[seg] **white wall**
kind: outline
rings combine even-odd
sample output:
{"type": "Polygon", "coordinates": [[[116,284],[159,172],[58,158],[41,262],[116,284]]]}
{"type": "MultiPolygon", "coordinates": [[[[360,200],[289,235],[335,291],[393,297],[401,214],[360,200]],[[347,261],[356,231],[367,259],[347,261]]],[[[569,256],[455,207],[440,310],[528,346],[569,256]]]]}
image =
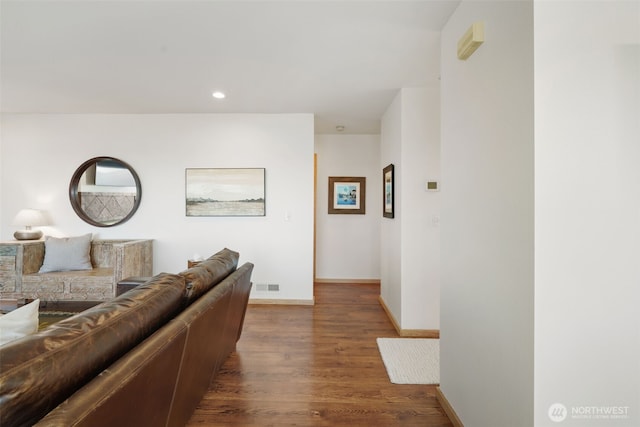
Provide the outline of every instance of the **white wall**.
{"type": "Polygon", "coordinates": [[[315,136],[315,148],[317,155],[317,194],[316,217],[316,278],[321,279],[376,280],[380,278],[380,220],[382,216],[382,172],[379,168],[380,159],[380,135],[325,135],[315,136]],[[328,214],[328,180],[329,176],[343,176],[366,177],[366,203],[365,215],[339,214],[328,214]]]}
{"type": "MultiPolygon", "coordinates": [[[[3,136],[2,127],[2,122],[0,119],[0,189],[4,188],[3,187],[3,176],[2,169],[3,171],[2,152],[2,134],[3,136]]],[[[3,234],[4,228],[2,224],[4,224],[3,219],[4,215],[2,207],[2,198],[0,194],[0,238],[1,240],[3,234]]]]}
{"type": "Polygon", "coordinates": [[[401,162],[402,150],[402,100],[400,91],[385,112],[381,122],[381,157],[380,170],[390,164],[394,164],[395,173],[394,205],[394,218],[381,218],[381,234],[380,238],[381,262],[380,266],[381,274],[381,298],[399,324],[402,319],[402,280],[401,267],[402,253],[401,242],[402,188],[401,162]]]}
{"type": "Polygon", "coordinates": [[[31,207],[48,210],[54,221],[53,229],[45,230],[51,234],[70,235],[92,232],[99,238],[118,238],[141,237],[154,239],[154,271],[177,272],[185,269],[187,260],[197,253],[205,257],[224,247],[240,251],[241,262],[250,261],[255,264],[253,283],[279,283],[280,293],[253,291],[252,298],[286,299],[311,301],[313,297],[313,116],[308,114],[274,115],[183,115],[2,115],[1,179],[2,240],[12,239],[13,230],[10,221],[20,208],[31,207]],[[83,222],[73,212],[68,197],[69,181],[76,168],[87,159],[101,155],[113,156],[127,162],[137,171],[142,183],[142,195],[140,209],[127,223],[111,228],[97,228],[83,222]],[[185,169],[193,167],[266,167],[266,217],[185,217],[185,169]]]}
{"type": "Polygon", "coordinates": [[[438,330],[440,325],[440,247],[439,234],[440,194],[425,191],[426,180],[439,178],[440,170],[440,135],[439,92],[438,88],[402,88],[383,116],[380,170],[393,162],[395,170],[395,217],[391,219],[383,218],[381,230],[381,296],[402,330],[438,330]]]}
{"type": "Polygon", "coordinates": [[[440,103],[439,88],[406,88],[401,90],[402,110],[402,131],[401,164],[396,174],[400,176],[401,189],[401,232],[402,308],[401,323],[402,329],[417,329],[436,330],[440,328],[440,192],[427,192],[425,187],[428,180],[438,180],[440,176],[440,103]]]}
{"type": "Polygon", "coordinates": [[[533,107],[533,5],[531,1],[504,2],[463,1],[443,29],[441,45],[442,77],[442,184],[441,255],[442,259],[441,320],[441,389],[466,427],[533,426],[534,264],[533,107]],[[457,60],[456,46],[460,37],[476,21],[485,21],[485,43],[466,61],[457,60]]]}
{"type": "Polygon", "coordinates": [[[535,274],[535,426],[640,426],[640,153],[640,3],[623,1],[593,2],[589,1],[561,2],[535,1],[535,164],[536,207],[535,274]],[[617,407],[621,419],[573,418],[573,411],[583,412],[592,407],[607,411],[617,407]],[[550,406],[557,403],[564,405],[569,415],[560,425],[547,416],[550,406]]]}

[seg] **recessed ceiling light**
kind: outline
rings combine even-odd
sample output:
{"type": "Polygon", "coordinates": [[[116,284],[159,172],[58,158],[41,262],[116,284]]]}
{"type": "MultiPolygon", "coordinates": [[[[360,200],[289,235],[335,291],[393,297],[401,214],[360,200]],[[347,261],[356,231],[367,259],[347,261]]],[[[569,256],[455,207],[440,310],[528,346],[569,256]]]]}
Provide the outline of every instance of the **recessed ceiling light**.
{"type": "Polygon", "coordinates": [[[217,99],[221,99],[225,98],[225,94],[223,92],[219,91],[214,91],[212,94],[213,97],[217,99]]]}

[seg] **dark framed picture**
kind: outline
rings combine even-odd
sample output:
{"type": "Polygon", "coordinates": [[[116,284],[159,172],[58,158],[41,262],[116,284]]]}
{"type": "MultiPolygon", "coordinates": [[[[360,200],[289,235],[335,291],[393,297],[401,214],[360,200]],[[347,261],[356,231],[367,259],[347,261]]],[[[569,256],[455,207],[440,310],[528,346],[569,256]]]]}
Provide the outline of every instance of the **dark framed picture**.
{"type": "Polygon", "coordinates": [[[383,169],[383,217],[388,218],[394,218],[394,165],[390,164],[383,169]]]}
{"type": "Polygon", "coordinates": [[[328,214],[365,214],[366,181],[366,177],[329,177],[329,187],[328,214]]]}
{"type": "Polygon", "coordinates": [[[185,173],[186,191],[186,216],[265,216],[265,168],[188,168],[185,173]]]}

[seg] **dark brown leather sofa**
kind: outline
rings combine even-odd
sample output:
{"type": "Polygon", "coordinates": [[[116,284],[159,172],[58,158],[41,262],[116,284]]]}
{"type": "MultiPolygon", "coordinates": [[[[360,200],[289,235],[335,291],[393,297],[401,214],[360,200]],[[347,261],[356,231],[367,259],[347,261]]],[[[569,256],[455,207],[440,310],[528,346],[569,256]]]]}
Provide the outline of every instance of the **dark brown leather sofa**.
{"type": "Polygon", "coordinates": [[[92,426],[183,426],[187,422],[224,361],[234,349],[241,334],[250,291],[253,264],[246,263],[237,269],[239,253],[224,249],[196,266],[177,274],[162,273],[120,296],[53,325],[42,331],[7,344],[0,349],[0,426],[92,426]]]}

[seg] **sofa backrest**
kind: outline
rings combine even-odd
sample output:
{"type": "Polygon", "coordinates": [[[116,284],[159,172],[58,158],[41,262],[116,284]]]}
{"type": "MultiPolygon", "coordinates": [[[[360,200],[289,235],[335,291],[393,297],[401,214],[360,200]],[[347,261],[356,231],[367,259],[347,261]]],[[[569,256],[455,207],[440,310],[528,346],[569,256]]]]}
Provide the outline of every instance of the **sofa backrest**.
{"type": "MultiPolygon", "coordinates": [[[[208,389],[219,368],[235,344],[240,316],[229,316],[233,306],[233,295],[239,288],[246,292],[249,286],[253,264],[245,263],[181,312],[174,318],[49,413],[35,426],[52,427],[109,427],[123,425],[142,425],[176,427],[184,426],[208,389]]],[[[244,314],[245,306],[239,310],[244,314]]]]}
{"type": "Polygon", "coordinates": [[[34,426],[41,427],[102,427],[135,426],[165,426],[174,396],[174,390],[180,368],[189,329],[184,323],[171,321],[115,362],[50,412],[34,426]]]}
{"type": "Polygon", "coordinates": [[[3,427],[32,424],[63,401],[70,395],[176,315],[182,309],[185,291],[185,280],[182,276],[161,273],[146,283],[110,301],[98,305],[53,325],[37,333],[12,342],[0,348],[0,423],[3,427]]]}
{"type": "Polygon", "coordinates": [[[239,258],[239,253],[225,248],[207,259],[184,271],[179,274],[185,278],[187,290],[185,296],[185,305],[191,304],[210,289],[215,286],[230,274],[236,270],[239,258]]]}
{"type": "MultiPolygon", "coordinates": [[[[148,239],[95,239],[91,241],[90,257],[93,268],[110,268],[115,266],[116,249],[139,242],[137,250],[145,249],[143,254],[137,254],[137,259],[131,262],[141,263],[151,265],[152,249],[152,240],[148,239]]],[[[22,270],[23,274],[33,274],[38,272],[44,261],[45,251],[45,240],[32,242],[24,246],[23,268],[22,270]]],[[[122,251],[126,249],[119,249],[122,251]]],[[[144,274],[151,274],[149,272],[144,274]]]]}
{"type": "Polygon", "coordinates": [[[175,387],[175,391],[167,426],[184,426],[210,386],[223,363],[235,347],[238,335],[238,328],[242,328],[242,323],[248,298],[244,299],[245,306],[237,306],[235,297],[250,287],[250,280],[254,264],[245,263],[177,316],[176,321],[182,321],[189,325],[189,335],[184,349],[183,362],[175,387]],[[237,315],[231,312],[238,311],[237,315]]]}

